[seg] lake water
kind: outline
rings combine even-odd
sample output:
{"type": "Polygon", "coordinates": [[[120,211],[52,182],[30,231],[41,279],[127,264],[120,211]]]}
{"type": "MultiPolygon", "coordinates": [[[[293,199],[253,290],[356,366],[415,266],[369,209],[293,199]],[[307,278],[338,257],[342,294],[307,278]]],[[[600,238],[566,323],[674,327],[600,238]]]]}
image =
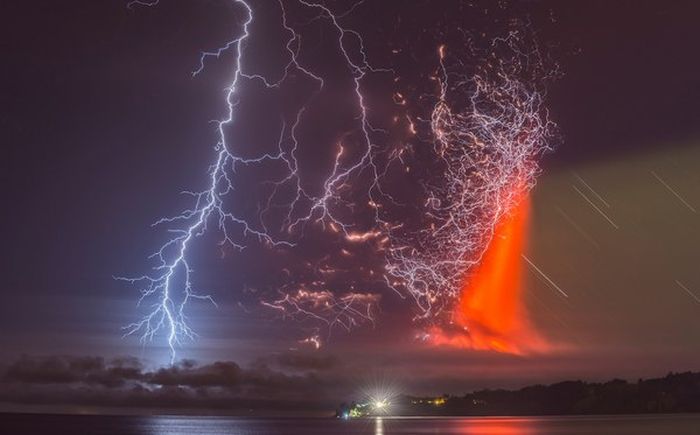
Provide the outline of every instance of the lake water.
{"type": "Polygon", "coordinates": [[[422,418],[380,418],[345,421],[317,419],[261,419],[218,417],[180,417],[166,416],[144,417],[108,416],[79,416],[0,414],[0,435],[48,435],[52,434],[91,435],[253,435],[274,434],[297,435],[364,435],[420,435],[429,434],[454,435],[458,434],[475,435],[700,435],[700,414],[688,415],[602,416],[572,417],[422,418]]]}

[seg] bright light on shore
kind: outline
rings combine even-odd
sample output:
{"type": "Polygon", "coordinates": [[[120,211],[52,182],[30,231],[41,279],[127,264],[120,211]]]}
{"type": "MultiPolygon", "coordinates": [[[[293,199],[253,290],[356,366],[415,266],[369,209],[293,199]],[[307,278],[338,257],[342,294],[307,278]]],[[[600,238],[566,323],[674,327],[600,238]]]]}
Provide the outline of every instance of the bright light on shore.
{"type": "Polygon", "coordinates": [[[372,412],[376,415],[385,415],[389,413],[390,403],[388,398],[381,399],[373,399],[370,403],[372,408],[372,412]]]}

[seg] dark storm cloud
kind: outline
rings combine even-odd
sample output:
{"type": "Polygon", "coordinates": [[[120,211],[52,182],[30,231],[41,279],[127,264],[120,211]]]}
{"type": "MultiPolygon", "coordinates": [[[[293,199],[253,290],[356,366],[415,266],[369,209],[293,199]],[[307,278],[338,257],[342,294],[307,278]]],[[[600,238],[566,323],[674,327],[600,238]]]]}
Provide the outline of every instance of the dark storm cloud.
{"type": "MultiPolygon", "coordinates": [[[[190,361],[184,361],[171,367],[150,371],[141,362],[132,358],[107,360],[97,357],[46,356],[42,357],[24,356],[0,369],[0,403],[7,405],[33,405],[153,408],[201,409],[206,408],[234,411],[240,408],[262,412],[283,412],[299,408],[308,411],[332,409],[335,402],[333,392],[340,385],[329,376],[322,377],[310,371],[302,375],[292,375],[271,369],[262,363],[250,368],[243,368],[233,361],[220,361],[203,365],[190,361]]],[[[289,356],[280,360],[297,367],[303,366],[310,370],[311,366],[327,369],[332,358],[326,359],[301,358],[297,361],[289,356]]]]}
{"type": "Polygon", "coordinates": [[[150,384],[164,386],[211,387],[217,386],[231,388],[239,386],[243,380],[242,371],[238,364],[231,362],[216,362],[205,366],[197,367],[194,362],[187,361],[179,365],[160,369],[153,373],[147,375],[146,382],[150,384]]]}
{"type": "Polygon", "coordinates": [[[3,382],[8,383],[41,384],[75,384],[80,383],[90,385],[100,385],[108,387],[118,387],[124,385],[126,381],[142,379],[142,366],[138,360],[131,358],[115,359],[106,364],[102,357],[63,357],[59,356],[38,358],[24,356],[7,366],[2,377],[3,382]]]}

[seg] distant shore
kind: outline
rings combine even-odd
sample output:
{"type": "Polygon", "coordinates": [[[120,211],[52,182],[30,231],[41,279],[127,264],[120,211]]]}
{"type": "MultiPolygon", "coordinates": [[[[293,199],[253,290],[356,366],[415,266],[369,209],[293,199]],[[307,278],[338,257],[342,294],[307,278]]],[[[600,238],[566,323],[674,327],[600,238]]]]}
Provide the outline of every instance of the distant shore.
{"type": "Polygon", "coordinates": [[[460,396],[448,395],[429,397],[401,396],[394,401],[395,412],[402,415],[429,416],[539,416],[562,415],[612,415],[683,413],[700,413],[700,373],[692,372],[684,373],[671,373],[664,377],[633,382],[617,379],[601,383],[595,383],[580,381],[568,381],[547,385],[534,385],[515,390],[482,390],[460,396]]]}

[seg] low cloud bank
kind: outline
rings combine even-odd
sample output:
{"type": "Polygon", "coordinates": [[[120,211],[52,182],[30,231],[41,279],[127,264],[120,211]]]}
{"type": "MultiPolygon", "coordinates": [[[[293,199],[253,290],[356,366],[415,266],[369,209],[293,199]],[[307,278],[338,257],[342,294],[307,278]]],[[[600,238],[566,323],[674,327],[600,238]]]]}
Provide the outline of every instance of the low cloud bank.
{"type": "Polygon", "coordinates": [[[337,367],[334,357],[299,354],[280,354],[258,361],[250,367],[242,367],[234,361],[219,361],[208,364],[198,364],[193,361],[183,361],[169,367],[150,370],[137,358],[120,358],[108,360],[98,357],[49,356],[45,357],[24,356],[15,361],[0,367],[0,409],[17,409],[17,405],[27,407],[52,405],[57,407],[100,408],[112,408],[140,410],[210,411],[235,414],[258,414],[319,413],[332,412],[350,386],[341,384],[343,377],[331,371],[337,367]]]}

